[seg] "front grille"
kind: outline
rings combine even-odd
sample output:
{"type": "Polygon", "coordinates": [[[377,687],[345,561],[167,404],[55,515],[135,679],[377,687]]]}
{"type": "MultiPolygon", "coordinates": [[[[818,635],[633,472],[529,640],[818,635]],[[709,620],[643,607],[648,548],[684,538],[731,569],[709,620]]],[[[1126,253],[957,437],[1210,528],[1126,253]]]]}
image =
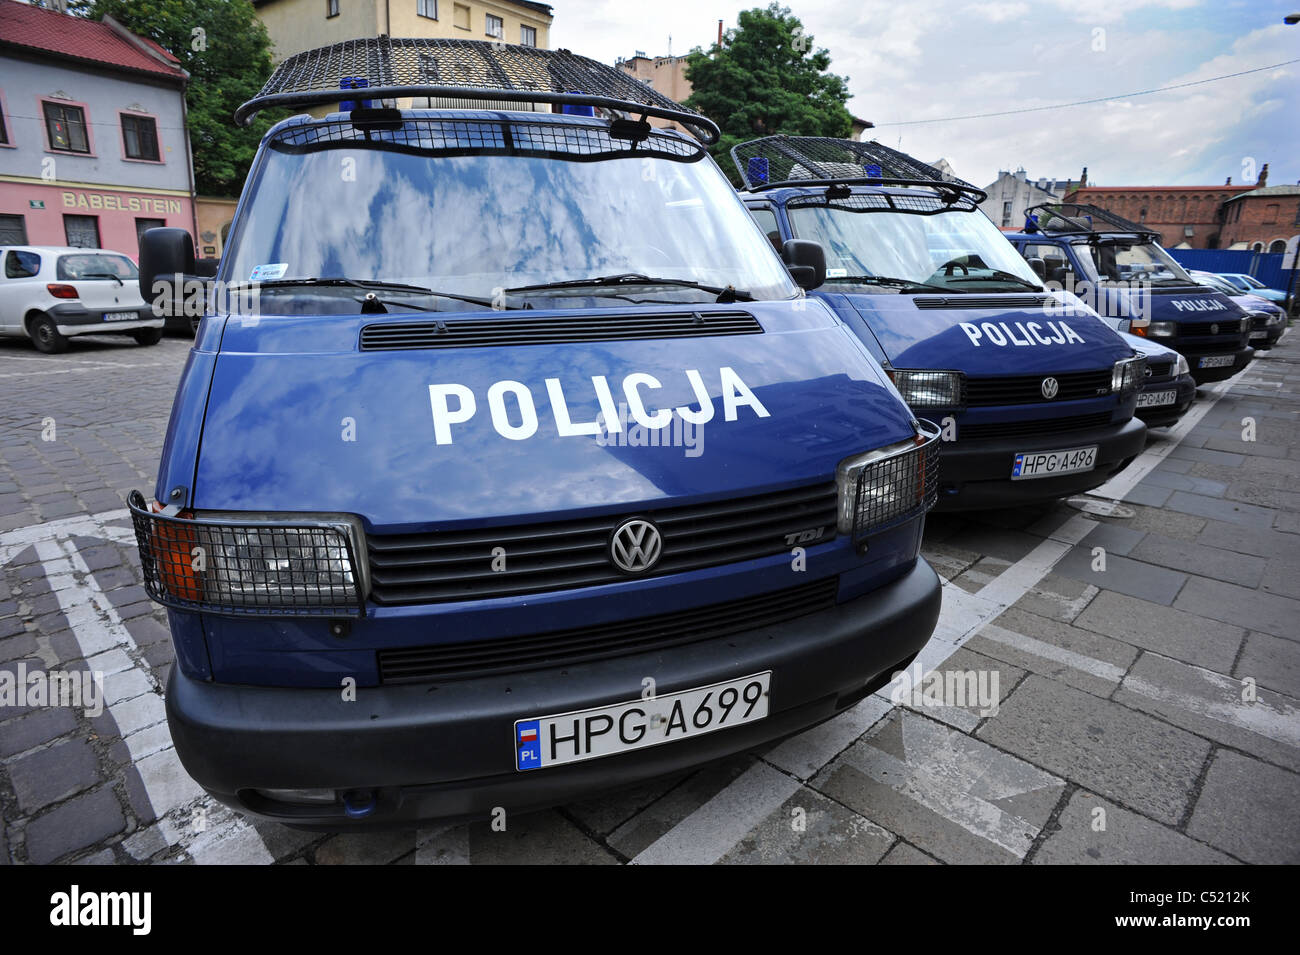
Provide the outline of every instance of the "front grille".
{"type": "Polygon", "coordinates": [[[1056,378],[1059,392],[1050,400],[1054,402],[1093,398],[1111,393],[1112,368],[1092,371],[969,379],[967,383],[967,406],[985,406],[1047,403],[1042,391],[1042,382],[1049,377],[1056,378]]]}
{"type": "Polygon", "coordinates": [[[785,536],[821,528],[822,533],[806,543],[830,541],[836,534],[837,494],[834,482],[737,499],[547,523],[399,535],[368,535],[373,601],[385,605],[474,600],[619,582],[630,579],[612,564],[607,550],[612,533],[627,517],[638,516],[655,523],[662,535],[662,554],[650,571],[635,577],[657,576],[763,557],[790,549],[785,536]]]}
{"type": "Polygon", "coordinates": [[[1226,318],[1221,321],[1215,322],[1184,323],[1176,326],[1180,337],[1207,337],[1218,336],[1222,338],[1237,338],[1240,334],[1239,319],[1226,318]],[[1217,331],[1212,331],[1212,326],[1217,327],[1217,331]]]}
{"type": "Polygon", "coordinates": [[[784,590],[673,613],[522,637],[378,651],[377,657],[381,683],[390,684],[453,680],[572,665],[591,661],[655,651],[785,622],[835,607],[838,582],[837,576],[784,590]]]}
{"type": "Polygon", "coordinates": [[[964,425],[959,427],[958,440],[973,440],[1041,436],[1106,426],[1111,420],[1111,412],[1101,412],[1096,414],[1040,419],[1025,421],[964,425]]]}
{"type": "Polygon", "coordinates": [[[1041,309],[1049,305],[1057,306],[1063,309],[1069,308],[1051,296],[1038,294],[1002,295],[993,296],[957,293],[949,297],[913,297],[913,302],[918,309],[1011,309],[1041,309]]]}
{"type": "Polygon", "coordinates": [[[360,349],[364,351],[549,344],[579,342],[761,334],[764,330],[755,317],[744,311],[693,311],[634,315],[580,315],[546,318],[508,318],[504,312],[491,319],[461,319],[449,321],[423,321],[379,323],[363,327],[360,336],[360,349]]]}

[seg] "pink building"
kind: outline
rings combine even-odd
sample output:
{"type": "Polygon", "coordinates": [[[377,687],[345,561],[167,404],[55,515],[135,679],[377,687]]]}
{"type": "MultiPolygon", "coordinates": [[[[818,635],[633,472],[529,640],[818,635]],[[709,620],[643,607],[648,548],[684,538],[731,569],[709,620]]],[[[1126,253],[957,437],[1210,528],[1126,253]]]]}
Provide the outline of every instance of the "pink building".
{"type": "Polygon", "coordinates": [[[170,53],[109,19],[98,22],[8,0],[0,0],[0,244],[98,246],[137,256],[139,233],[162,224],[196,232],[192,165],[187,132],[184,94],[188,75],[170,53]]]}

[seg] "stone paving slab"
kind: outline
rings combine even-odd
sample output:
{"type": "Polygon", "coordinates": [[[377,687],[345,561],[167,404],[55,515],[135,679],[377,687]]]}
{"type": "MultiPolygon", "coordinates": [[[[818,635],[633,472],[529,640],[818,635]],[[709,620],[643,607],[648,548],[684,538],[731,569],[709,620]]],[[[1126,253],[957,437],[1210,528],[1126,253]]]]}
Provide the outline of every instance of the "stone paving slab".
{"type": "Polygon", "coordinates": [[[1293,773],[1228,750],[1220,750],[1215,755],[1187,828],[1189,835],[1229,852],[1246,862],[1293,865],[1300,863],[1300,845],[1294,835],[1300,831],[1300,801],[1296,797],[1300,779],[1293,773]]]}
{"type": "Polygon", "coordinates": [[[1233,858],[1176,830],[1160,824],[1084,790],[1077,790],[1057,820],[1052,832],[1031,859],[1034,864],[1173,865],[1234,864],[1233,858]]]}

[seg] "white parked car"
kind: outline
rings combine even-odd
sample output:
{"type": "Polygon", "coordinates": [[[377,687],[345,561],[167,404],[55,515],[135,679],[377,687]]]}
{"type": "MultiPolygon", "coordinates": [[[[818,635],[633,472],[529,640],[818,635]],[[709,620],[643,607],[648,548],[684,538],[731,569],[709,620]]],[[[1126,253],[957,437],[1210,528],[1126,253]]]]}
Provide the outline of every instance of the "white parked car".
{"type": "Polygon", "coordinates": [[[0,246],[0,336],[28,336],[40,352],[57,353],[66,350],[69,337],[87,334],[130,334],[140,345],[153,345],[162,338],[165,318],[155,317],[140,295],[136,265],[123,254],[107,250],[66,247],[0,246]]]}

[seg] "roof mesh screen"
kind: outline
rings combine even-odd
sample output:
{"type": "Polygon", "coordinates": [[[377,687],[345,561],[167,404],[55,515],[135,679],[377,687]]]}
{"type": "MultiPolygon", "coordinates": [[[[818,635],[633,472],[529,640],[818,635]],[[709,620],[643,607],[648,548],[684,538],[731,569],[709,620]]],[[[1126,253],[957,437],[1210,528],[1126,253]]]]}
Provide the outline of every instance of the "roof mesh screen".
{"type": "Polygon", "coordinates": [[[739,144],[731,150],[733,160],[747,188],[753,190],[780,185],[796,185],[808,183],[865,182],[872,183],[934,186],[946,192],[970,195],[978,202],[987,197],[985,193],[969,183],[944,174],[941,170],[878,143],[822,137],[806,137],[775,135],[739,144]]]}
{"type": "Polygon", "coordinates": [[[817,206],[856,212],[897,211],[926,215],[956,210],[973,211],[978,208],[973,198],[963,195],[957,198],[942,198],[936,195],[925,195],[890,193],[862,193],[839,197],[827,195],[796,196],[787,201],[788,208],[817,206]]]}
{"type": "Polygon", "coordinates": [[[280,63],[257,96],[240,106],[235,120],[246,124],[258,110],[275,105],[310,105],[349,99],[418,96],[529,103],[536,102],[599,106],[631,113],[677,120],[705,143],[717,142],[718,128],[712,121],[683,107],[625,72],[565,50],[551,50],[493,42],[448,39],[379,37],[346,41],[297,54],[280,63]]]}
{"type": "Polygon", "coordinates": [[[1029,208],[1026,215],[1035,215],[1038,229],[1045,232],[1082,233],[1119,233],[1154,234],[1151,229],[1091,204],[1063,203],[1045,203],[1029,208]]]}
{"type": "Polygon", "coordinates": [[[563,124],[552,121],[513,120],[496,117],[450,119],[433,114],[425,116],[410,113],[398,128],[369,128],[346,121],[305,123],[283,127],[275,136],[274,148],[286,152],[319,150],[335,147],[363,147],[381,144],[386,149],[444,155],[534,155],[577,160],[649,155],[689,162],[705,154],[700,144],[671,133],[653,131],[640,143],[614,137],[604,125],[563,124]]]}

